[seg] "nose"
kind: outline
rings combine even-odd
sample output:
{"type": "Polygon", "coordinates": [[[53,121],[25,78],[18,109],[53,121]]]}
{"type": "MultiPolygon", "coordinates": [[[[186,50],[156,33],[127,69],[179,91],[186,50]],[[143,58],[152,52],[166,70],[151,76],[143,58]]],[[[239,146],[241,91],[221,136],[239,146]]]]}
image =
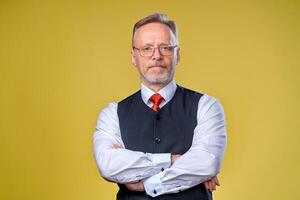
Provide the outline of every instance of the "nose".
{"type": "Polygon", "coordinates": [[[154,52],[153,53],[152,58],[156,60],[160,60],[162,57],[161,52],[160,54],[159,48],[154,48],[154,52]]]}

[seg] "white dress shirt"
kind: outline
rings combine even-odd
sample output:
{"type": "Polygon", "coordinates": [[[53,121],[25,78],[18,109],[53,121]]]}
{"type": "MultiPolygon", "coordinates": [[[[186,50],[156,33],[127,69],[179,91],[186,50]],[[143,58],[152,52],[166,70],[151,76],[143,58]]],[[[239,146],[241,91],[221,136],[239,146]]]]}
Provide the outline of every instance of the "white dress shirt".
{"type": "MultiPolygon", "coordinates": [[[[121,136],[117,111],[118,103],[111,103],[105,108],[100,113],[93,138],[94,157],[96,161],[98,169],[104,178],[117,183],[125,183],[134,182],[142,180],[147,194],[153,197],[164,194],[171,193],[175,193],[192,187],[213,177],[218,174],[223,159],[227,141],[224,110],[217,99],[211,96],[205,94],[199,99],[197,114],[197,124],[194,130],[194,135],[192,144],[189,150],[171,165],[171,153],[146,153],[125,149],[121,136]],[[124,148],[112,148],[113,144],[121,145],[124,148]]],[[[174,80],[157,92],[165,99],[160,103],[160,108],[170,101],[174,96],[177,86],[174,80]]],[[[141,95],[144,102],[147,106],[152,107],[152,103],[148,99],[155,93],[143,84],[141,86],[141,95]]]]}

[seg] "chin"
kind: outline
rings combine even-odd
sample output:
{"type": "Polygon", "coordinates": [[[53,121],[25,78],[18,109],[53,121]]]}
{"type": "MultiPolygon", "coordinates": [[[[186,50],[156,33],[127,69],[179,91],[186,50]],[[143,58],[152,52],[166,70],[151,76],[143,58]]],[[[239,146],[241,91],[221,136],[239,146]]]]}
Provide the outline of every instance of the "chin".
{"type": "Polygon", "coordinates": [[[169,82],[169,78],[168,76],[164,76],[162,77],[146,77],[146,79],[149,83],[156,84],[163,84],[169,82]]]}

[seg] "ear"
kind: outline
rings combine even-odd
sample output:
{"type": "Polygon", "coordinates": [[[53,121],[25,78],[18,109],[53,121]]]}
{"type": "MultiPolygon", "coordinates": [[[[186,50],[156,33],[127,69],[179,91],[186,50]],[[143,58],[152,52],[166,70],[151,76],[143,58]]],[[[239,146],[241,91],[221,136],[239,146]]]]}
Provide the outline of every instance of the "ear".
{"type": "Polygon", "coordinates": [[[180,48],[178,47],[176,54],[177,58],[176,62],[176,66],[180,61],[180,48]]]}
{"type": "Polygon", "coordinates": [[[135,67],[136,65],[136,56],[134,51],[132,48],[131,53],[131,62],[135,67]]]}

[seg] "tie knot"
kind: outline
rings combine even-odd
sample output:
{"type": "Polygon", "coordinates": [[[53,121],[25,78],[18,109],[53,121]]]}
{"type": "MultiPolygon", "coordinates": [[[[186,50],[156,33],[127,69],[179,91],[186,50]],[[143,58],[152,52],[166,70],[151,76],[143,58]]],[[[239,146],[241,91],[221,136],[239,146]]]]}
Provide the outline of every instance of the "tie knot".
{"type": "Polygon", "coordinates": [[[149,101],[150,100],[153,104],[153,105],[152,109],[157,112],[159,108],[160,103],[161,103],[164,98],[158,93],[154,94],[150,97],[149,101]]]}
{"type": "Polygon", "coordinates": [[[149,101],[150,100],[153,104],[160,104],[163,99],[163,97],[158,93],[154,94],[150,97],[149,101]]]}

